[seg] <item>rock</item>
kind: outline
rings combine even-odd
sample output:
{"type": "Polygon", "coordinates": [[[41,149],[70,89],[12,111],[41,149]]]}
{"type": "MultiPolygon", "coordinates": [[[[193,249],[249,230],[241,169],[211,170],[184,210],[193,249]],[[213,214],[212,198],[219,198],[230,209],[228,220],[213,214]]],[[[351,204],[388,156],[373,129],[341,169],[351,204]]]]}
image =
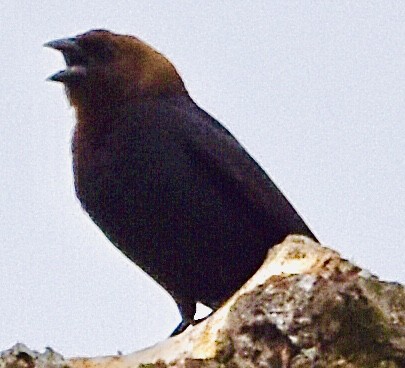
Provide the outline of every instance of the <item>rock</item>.
{"type": "Polygon", "coordinates": [[[33,352],[19,344],[0,355],[0,368],[48,368],[67,367],[76,368],[183,367],[187,368],[208,367],[272,367],[288,368],[315,367],[384,367],[388,368],[405,367],[405,288],[399,284],[380,281],[377,277],[341,258],[338,253],[322,246],[303,236],[289,236],[284,242],[271,249],[264,264],[257,272],[225,305],[204,321],[176,336],[147,349],[127,355],[121,355],[97,358],[72,358],[64,360],[61,356],[49,349],[43,354],[33,352]]]}

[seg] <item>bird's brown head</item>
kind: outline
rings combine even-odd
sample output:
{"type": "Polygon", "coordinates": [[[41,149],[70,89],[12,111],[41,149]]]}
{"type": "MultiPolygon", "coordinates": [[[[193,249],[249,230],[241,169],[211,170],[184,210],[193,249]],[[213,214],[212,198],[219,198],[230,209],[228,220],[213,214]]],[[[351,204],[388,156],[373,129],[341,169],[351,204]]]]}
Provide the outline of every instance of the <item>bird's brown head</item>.
{"type": "Polygon", "coordinates": [[[79,114],[82,108],[97,110],[110,109],[123,103],[166,95],[168,96],[187,93],[180,77],[171,63],[162,55],[140,40],[132,36],[115,34],[105,30],[93,30],[75,37],[57,40],[46,43],[45,46],[61,51],[64,57],[67,68],[51,76],[48,80],[60,82],[64,84],[71,103],[76,109],[79,114]]]}

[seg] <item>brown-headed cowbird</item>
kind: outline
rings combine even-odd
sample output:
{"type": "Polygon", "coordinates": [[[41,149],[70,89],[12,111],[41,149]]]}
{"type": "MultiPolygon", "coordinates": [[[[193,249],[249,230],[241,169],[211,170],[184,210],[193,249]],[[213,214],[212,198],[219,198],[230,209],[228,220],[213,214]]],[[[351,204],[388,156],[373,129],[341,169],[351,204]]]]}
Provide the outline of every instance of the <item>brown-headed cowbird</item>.
{"type": "Polygon", "coordinates": [[[316,238],[281,192],[232,135],[216,120],[194,103],[175,68],[166,58],[152,48],[133,36],[115,34],[105,30],[93,30],[75,37],[50,42],[45,45],[63,52],[67,67],[48,79],[64,83],[69,100],[76,111],[77,121],[72,144],[75,185],[77,196],[85,210],[115,246],[151,276],[170,293],[178,305],[183,320],[173,333],[179,333],[194,321],[196,303],[201,302],[215,310],[257,270],[264,260],[267,250],[290,234],[302,234],[316,238]]]}

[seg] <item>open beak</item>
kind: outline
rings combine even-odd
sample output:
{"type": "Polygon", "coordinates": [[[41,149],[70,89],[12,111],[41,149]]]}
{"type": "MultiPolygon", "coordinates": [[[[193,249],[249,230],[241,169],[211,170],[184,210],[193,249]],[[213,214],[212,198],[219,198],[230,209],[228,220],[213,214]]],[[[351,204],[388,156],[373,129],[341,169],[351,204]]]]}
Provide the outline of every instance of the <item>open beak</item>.
{"type": "Polygon", "coordinates": [[[87,59],[82,49],[78,44],[77,38],[70,38],[60,39],[48,42],[44,44],[44,47],[48,47],[62,52],[67,66],[67,68],[58,72],[47,78],[47,80],[51,81],[55,81],[65,83],[73,83],[81,80],[86,77],[87,71],[87,59]]]}

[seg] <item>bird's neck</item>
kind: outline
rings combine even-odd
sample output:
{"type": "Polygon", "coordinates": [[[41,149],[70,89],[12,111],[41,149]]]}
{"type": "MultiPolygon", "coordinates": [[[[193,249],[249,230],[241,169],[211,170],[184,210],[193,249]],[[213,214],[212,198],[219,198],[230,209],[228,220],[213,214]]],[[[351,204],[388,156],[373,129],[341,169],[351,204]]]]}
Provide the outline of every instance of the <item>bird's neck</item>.
{"type": "Polygon", "coordinates": [[[140,98],[136,96],[122,100],[117,100],[103,103],[91,101],[85,101],[87,103],[73,104],[75,109],[77,122],[75,131],[78,139],[91,143],[98,144],[103,141],[103,138],[108,136],[122,120],[126,120],[128,116],[138,111],[145,111],[151,106],[160,106],[163,104],[175,104],[182,100],[192,101],[188,93],[185,90],[180,93],[157,96],[143,96],[140,98]]]}

